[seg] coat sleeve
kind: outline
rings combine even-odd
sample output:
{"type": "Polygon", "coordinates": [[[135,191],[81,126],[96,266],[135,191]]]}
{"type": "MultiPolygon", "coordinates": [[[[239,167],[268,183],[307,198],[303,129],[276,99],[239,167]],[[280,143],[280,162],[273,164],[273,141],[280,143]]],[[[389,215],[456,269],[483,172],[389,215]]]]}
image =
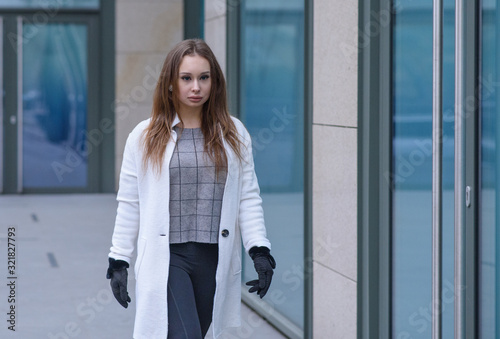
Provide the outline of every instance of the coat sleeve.
{"type": "Polygon", "coordinates": [[[119,182],[119,188],[117,196],[118,206],[114,230],[112,238],[112,246],[110,250],[109,257],[119,260],[123,260],[130,263],[138,233],[140,220],[139,203],[138,183],[137,166],[138,168],[134,144],[130,134],[125,147],[119,182]]]}
{"type": "Polygon", "coordinates": [[[242,236],[243,244],[247,253],[253,246],[264,246],[271,249],[271,244],[267,238],[262,205],[262,200],[260,194],[260,190],[255,171],[252,150],[251,137],[245,128],[241,125],[241,133],[243,144],[242,152],[243,158],[241,164],[242,168],[241,193],[239,208],[238,222],[242,236]]]}

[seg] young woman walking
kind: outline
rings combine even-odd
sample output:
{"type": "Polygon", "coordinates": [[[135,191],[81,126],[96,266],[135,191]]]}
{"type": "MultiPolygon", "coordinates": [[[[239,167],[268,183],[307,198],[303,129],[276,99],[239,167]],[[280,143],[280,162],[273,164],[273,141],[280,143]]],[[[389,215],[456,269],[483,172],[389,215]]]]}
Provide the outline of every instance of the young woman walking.
{"type": "Polygon", "coordinates": [[[133,337],[137,339],[189,339],[204,338],[213,320],[213,337],[217,339],[226,328],[240,326],[241,284],[241,243],[253,260],[259,279],[248,282],[251,292],[256,292],[262,298],[268,291],[275,266],[274,258],[270,254],[271,245],[266,236],[260,191],[254,169],[250,135],[241,122],[228,114],[225,78],[210,47],[201,39],[190,39],[177,44],[167,56],[156,87],[151,118],[138,124],[128,137],[125,148],[117,198],[118,207],[107,274],[115,297],[125,309],[131,301],[127,291],[128,268],[137,243],[137,256],[134,267],[136,282],[136,313],[133,337]]]}

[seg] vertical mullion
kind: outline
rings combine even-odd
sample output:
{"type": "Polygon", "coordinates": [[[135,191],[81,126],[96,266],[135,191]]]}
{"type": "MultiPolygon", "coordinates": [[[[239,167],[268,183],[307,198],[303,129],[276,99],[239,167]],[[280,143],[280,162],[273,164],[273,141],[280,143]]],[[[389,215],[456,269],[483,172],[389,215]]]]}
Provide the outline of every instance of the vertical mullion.
{"type": "Polygon", "coordinates": [[[465,258],[463,264],[464,272],[463,276],[465,289],[463,295],[464,299],[463,303],[465,323],[463,334],[465,338],[474,339],[478,338],[478,265],[478,227],[479,159],[479,105],[480,101],[479,68],[479,58],[480,54],[479,43],[480,22],[479,17],[479,0],[467,1],[464,15],[466,26],[464,33],[464,57],[466,61],[464,67],[464,89],[465,101],[464,105],[465,157],[465,176],[466,200],[464,216],[464,225],[463,242],[465,258]]]}
{"type": "MultiPolygon", "coordinates": [[[[116,35],[115,32],[115,0],[101,1],[100,17],[96,19],[99,29],[97,36],[90,32],[89,48],[97,40],[99,44],[99,53],[95,61],[98,65],[98,70],[96,75],[99,86],[97,100],[99,100],[98,108],[100,112],[100,123],[110,122],[113,127],[116,123],[115,110],[111,108],[109,103],[115,102],[115,55],[116,57],[115,44],[116,35]]],[[[108,133],[105,133],[100,148],[99,164],[97,173],[89,173],[89,175],[98,177],[100,181],[96,191],[101,192],[108,192],[112,193],[116,192],[115,183],[115,130],[108,133]]],[[[96,68],[91,58],[89,60],[89,71],[96,68]]],[[[90,86],[92,86],[92,81],[89,73],[89,78],[88,85],[90,94],[90,86]]]]}
{"type": "MultiPolygon", "coordinates": [[[[100,124],[105,120],[106,113],[99,110],[99,93],[102,93],[99,80],[99,68],[94,65],[99,65],[99,56],[102,55],[101,50],[102,46],[95,42],[99,40],[100,23],[97,16],[89,16],[88,20],[83,20],[82,24],[86,25],[87,31],[87,41],[86,45],[87,51],[87,106],[86,117],[87,121],[86,130],[89,135],[86,136],[86,142],[95,148],[95,152],[89,152],[87,158],[88,164],[86,176],[87,176],[87,184],[83,191],[90,192],[102,192],[103,188],[103,173],[115,167],[113,166],[104,167],[103,163],[107,157],[104,153],[106,133],[100,129],[100,124]],[[91,131],[100,131],[102,136],[102,140],[94,144],[89,140],[91,131]]],[[[102,56],[101,60],[105,59],[102,56]]]]}
{"type": "MultiPolygon", "coordinates": [[[[3,169],[4,165],[3,159],[4,155],[4,138],[3,132],[4,126],[4,107],[3,98],[4,94],[3,81],[4,83],[3,74],[3,43],[0,43],[0,193],[4,192],[3,191],[4,173],[3,169]]],[[[3,24],[3,17],[0,17],[0,36],[4,37],[3,24]]]]}
{"type": "Polygon", "coordinates": [[[4,119],[3,138],[6,142],[3,149],[3,160],[4,164],[10,164],[3,167],[3,193],[16,193],[17,189],[17,122],[17,65],[17,28],[16,17],[12,15],[4,15],[3,22],[4,38],[2,44],[2,58],[3,63],[2,67],[4,96],[3,94],[4,119]]]}
{"type": "MultiPolygon", "coordinates": [[[[392,128],[393,124],[392,93],[393,70],[392,35],[392,31],[394,16],[389,16],[387,25],[381,25],[381,29],[378,52],[380,56],[379,63],[379,67],[380,71],[378,80],[379,88],[379,100],[378,104],[379,110],[379,129],[380,133],[378,139],[379,145],[379,178],[383,177],[382,173],[389,173],[393,170],[392,163],[392,149],[393,135],[392,128]]],[[[379,282],[379,300],[378,311],[380,315],[379,338],[390,338],[392,330],[392,322],[391,318],[392,308],[392,300],[391,296],[392,286],[392,223],[392,185],[388,184],[384,178],[384,184],[380,184],[378,190],[379,226],[380,227],[378,236],[380,246],[378,259],[380,263],[380,270],[378,278],[379,282]]],[[[391,13],[393,9],[390,1],[380,3],[379,13],[391,13]]]]}
{"type": "Polygon", "coordinates": [[[441,285],[442,287],[442,121],[442,68],[443,46],[442,42],[443,36],[443,0],[433,0],[433,103],[432,144],[433,142],[432,163],[432,244],[432,339],[440,339],[442,335],[442,314],[441,310],[442,292],[441,285]]]}
{"type": "MultiPolygon", "coordinates": [[[[494,319],[498,319],[495,322],[495,337],[500,337],[500,321],[499,317],[500,313],[500,293],[499,289],[500,277],[500,230],[498,226],[500,223],[500,178],[497,174],[494,187],[495,191],[495,207],[497,207],[495,214],[495,228],[494,232],[495,236],[495,255],[494,259],[495,265],[494,271],[495,297],[495,315],[494,319]]],[[[496,0],[492,15],[494,16],[496,24],[494,29],[495,43],[494,52],[496,56],[500,55],[500,25],[498,20],[500,20],[500,0],[496,0]]],[[[495,138],[493,139],[497,145],[499,145],[500,139],[500,102],[497,91],[495,100],[496,114],[495,138]]],[[[497,57],[493,69],[492,79],[496,80],[500,78],[500,58],[497,57]]],[[[496,146],[495,149],[495,167],[497,170],[500,166],[500,147],[496,146]]]]}
{"type": "Polygon", "coordinates": [[[463,264],[465,259],[463,242],[464,222],[465,189],[464,185],[465,181],[464,164],[464,139],[465,135],[464,130],[464,69],[464,14],[465,0],[456,0],[455,13],[455,182],[454,233],[455,238],[454,271],[455,302],[454,327],[455,338],[464,339],[464,295],[463,291],[464,283],[464,273],[463,264]]]}
{"type": "Polygon", "coordinates": [[[239,28],[239,34],[238,38],[240,42],[238,46],[238,63],[239,68],[238,69],[239,72],[238,77],[239,82],[238,91],[238,118],[243,121],[246,121],[246,82],[244,81],[245,77],[246,57],[247,46],[246,45],[247,18],[246,7],[246,2],[243,1],[237,8],[238,12],[239,28]]]}
{"type": "MultiPolygon", "coordinates": [[[[313,0],[305,0],[304,25],[304,119],[304,265],[305,269],[313,269],[312,259],[313,257],[313,248],[312,241],[313,237],[312,230],[312,146],[313,83],[314,38],[313,34],[314,14],[314,4],[313,0]]],[[[304,338],[313,338],[313,274],[308,274],[304,276],[304,338]]]]}
{"type": "Polygon", "coordinates": [[[205,23],[204,16],[204,0],[184,0],[184,39],[197,38],[203,38],[204,24],[205,23]]]}
{"type": "Polygon", "coordinates": [[[477,258],[478,186],[478,119],[477,109],[479,100],[478,95],[479,86],[478,53],[478,1],[472,1],[456,0],[455,44],[455,338],[462,339],[477,339],[477,271],[477,258]]]}
{"type": "Polygon", "coordinates": [[[21,193],[23,189],[23,18],[20,16],[17,17],[17,65],[17,192],[21,193]]]}
{"type": "Polygon", "coordinates": [[[226,61],[227,59],[226,68],[227,90],[229,101],[229,110],[232,115],[241,119],[239,111],[239,101],[240,103],[239,95],[240,91],[239,88],[241,85],[240,80],[240,59],[241,61],[240,52],[241,37],[240,22],[240,8],[241,4],[238,2],[230,5],[228,3],[226,18],[226,30],[227,34],[226,45],[226,61]]]}
{"type": "MultiPolygon", "coordinates": [[[[386,180],[385,175],[392,172],[392,128],[392,84],[392,22],[380,26],[380,34],[370,37],[369,44],[359,48],[358,61],[358,219],[358,328],[357,336],[359,339],[378,338],[392,338],[391,309],[391,279],[391,227],[392,203],[391,205],[392,185],[386,180]]],[[[394,13],[392,1],[383,2],[372,0],[360,0],[358,28],[364,32],[368,23],[373,19],[373,15],[379,13],[394,13]]]]}

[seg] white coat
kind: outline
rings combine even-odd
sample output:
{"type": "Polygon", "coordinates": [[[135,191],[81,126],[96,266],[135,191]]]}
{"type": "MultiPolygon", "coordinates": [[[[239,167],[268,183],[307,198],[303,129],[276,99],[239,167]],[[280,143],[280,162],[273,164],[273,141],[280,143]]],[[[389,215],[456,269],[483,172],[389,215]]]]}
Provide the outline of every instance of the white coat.
{"type": "MultiPolygon", "coordinates": [[[[149,123],[149,119],[139,123],[129,136],[125,147],[117,197],[119,204],[109,257],[130,263],[137,240],[137,257],[134,267],[136,282],[136,312],[133,338],[139,339],[167,339],[168,322],[167,299],[167,285],[169,268],[169,164],[178,135],[172,131],[172,138],[167,145],[161,175],[156,174],[150,164],[144,171],[142,134],[149,123]]],[[[266,235],[260,192],[254,169],[250,135],[238,118],[233,119],[244,147],[242,149],[243,159],[242,163],[225,141],[224,145],[228,159],[228,171],[223,198],[218,241],[219,251],[212,325],[214,338],[218,338],[227,327],[240,327],[241,283],[241,240],[247,253],[252,246],[264,246],[271,248],[266,235]],[[222,229],[230,232],[227,237],[222,237],[222,229]]],[[[177,116],[172,126],[180,122],[177,116]]]]}

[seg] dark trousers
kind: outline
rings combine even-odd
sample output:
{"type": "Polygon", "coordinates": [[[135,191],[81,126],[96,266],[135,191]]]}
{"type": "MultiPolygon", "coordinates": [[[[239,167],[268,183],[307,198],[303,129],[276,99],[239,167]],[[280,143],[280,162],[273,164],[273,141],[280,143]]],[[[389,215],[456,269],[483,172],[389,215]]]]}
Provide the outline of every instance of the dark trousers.
{"type": "Polygon", "coordinates": [[[170,244],[170,261],[167,296],[168,306],[168,339],[200,339],[204,338],[212,321],[213,304],[216,285],[215,277],[218,261],[218,244],[210,244],[189,242],[178,244],[170,244]]]}

